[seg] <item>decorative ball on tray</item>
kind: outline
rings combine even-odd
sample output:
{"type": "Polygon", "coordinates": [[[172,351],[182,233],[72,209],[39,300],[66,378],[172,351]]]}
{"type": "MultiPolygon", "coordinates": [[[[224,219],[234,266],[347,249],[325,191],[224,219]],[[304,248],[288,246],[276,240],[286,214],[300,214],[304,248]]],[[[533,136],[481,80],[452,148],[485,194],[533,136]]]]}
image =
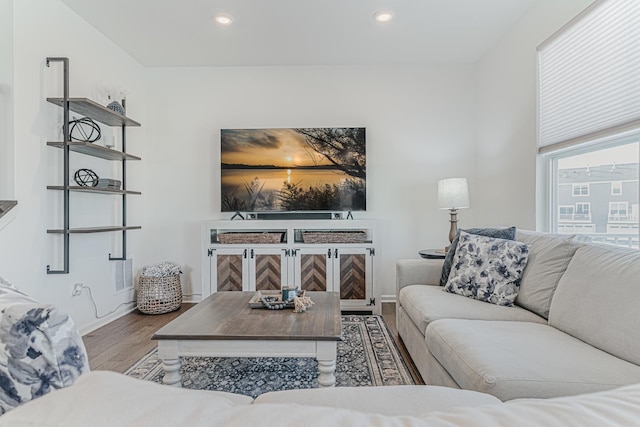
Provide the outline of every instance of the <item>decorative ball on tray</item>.
{"type": "Polygon", "coordinates": [[[98,177],[96,173],[89,169],[80,169],[75,172],[74,176],[74,180],[79,186],[86,187],[95,187],[98,183],[98,177]]]}

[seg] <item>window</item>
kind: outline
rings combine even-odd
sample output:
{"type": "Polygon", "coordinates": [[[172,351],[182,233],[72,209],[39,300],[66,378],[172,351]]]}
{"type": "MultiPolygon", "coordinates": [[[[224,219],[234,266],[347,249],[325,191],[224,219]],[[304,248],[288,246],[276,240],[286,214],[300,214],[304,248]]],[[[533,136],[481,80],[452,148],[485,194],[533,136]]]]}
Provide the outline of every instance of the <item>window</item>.
{"type": "Polygon", "coordinates": [[[640,56],[637,51],[640,44],[640,0],[596,0],[584,11],[538,47],[538,74],[537,137],[538,151],[537,200],[538,228],[557,233],[588,234],[593,240],[623,246],[640,248],[639,175],[640,153],[640,56]]]}
{"type": "Polygon", "coordinates": [[[609,221],[629,221],[628,210],[628,202],[609,202],[609,221]]]}
{"type": "Polygon", "coordinates": [[[620,181],[615,181],[611,182],[611,195],[622,195],[622,182],[620,181]]]}
{"type": "Polygon", "coordinates": [[[574,218],[574,220],[581,221],[589,221],[591,220],[590,209],[590,203],[576,203],[576,208],[574,218]]]}
{"type": "MultiPolygon", "coordinates": [[[[588,234],[595,241],[639,248],[640,204],[639,200],[640,156],[640,135],[634,138],[625,138],[606,143],[597,143],[587,146],[544,155],[539,159],[548,170],[549,179],[544,186],[547,197],[548,212],[555,212],[547,220],[547,229],[555,233],[578,234],[588,234]],[[625,189],[624,193],[614,195],[612,189],[615,182],[621,182],[625,189]],[[578,227],[576,223],[587,223],[593,225],[578,227]],[[587,180],[591,180],[587,185],[583,182],[587,180]],[[578,196],[580,201],[576,202],[578,196]]],[[[544,210],[539,209],[539,213],[544,214],[544,210]]]]}
{"type": "Polygon", "coordinates": [[[571,221],[573,220],[574,210],[574,206],[559,206],[559,221],[571,221]]]}
{"type": "Polygon", "coordinates": [[[572,187],[574,196],[588,196],[589,194],[589,184],[573,184],[572,187]]]}

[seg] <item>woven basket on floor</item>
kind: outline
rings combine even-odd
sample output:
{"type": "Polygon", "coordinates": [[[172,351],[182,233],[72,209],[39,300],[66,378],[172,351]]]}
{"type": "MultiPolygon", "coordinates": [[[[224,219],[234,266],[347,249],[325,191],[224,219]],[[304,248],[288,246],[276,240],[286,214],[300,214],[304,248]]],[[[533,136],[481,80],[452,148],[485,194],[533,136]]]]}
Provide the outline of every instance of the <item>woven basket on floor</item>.
{"type": "Polygon", "coordinates": [[[180,274],[161,277],[140,276],[137,298],[137,304],[138,308],[142,313],[149,314],[160,314],[170,312],[180,308],[182,301],[182,293],[180,279],[180,274]]]}

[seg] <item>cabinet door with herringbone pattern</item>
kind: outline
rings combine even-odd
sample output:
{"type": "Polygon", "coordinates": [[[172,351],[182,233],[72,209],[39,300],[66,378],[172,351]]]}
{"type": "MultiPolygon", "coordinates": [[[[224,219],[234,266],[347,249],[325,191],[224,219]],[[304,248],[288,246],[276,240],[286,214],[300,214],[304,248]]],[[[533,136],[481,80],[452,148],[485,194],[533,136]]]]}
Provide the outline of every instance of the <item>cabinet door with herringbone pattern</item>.
{"type": "Polygon", "coordinates": [[[343,300],[364,300],[366,296],[366,256],[363,254],[340,254],[340,298],[343,300]]]}
{"type": "Polygon", "coordinates": [[[327,291],[327,259],[325,254],[300,254],[301,272],[301,289],[307,291],[327,291]]]}
{"type": "Polygon", "coordinates": [[[262,255],[260,254],[255,256],[256,290],[280,290],[281,288],[282,269],[281,264],[281,255],[262,255]]]}
{"type": "Polygon", "coordinates": [[[217,291],[242,291],[243,255],[217,255],[217,291]]]}

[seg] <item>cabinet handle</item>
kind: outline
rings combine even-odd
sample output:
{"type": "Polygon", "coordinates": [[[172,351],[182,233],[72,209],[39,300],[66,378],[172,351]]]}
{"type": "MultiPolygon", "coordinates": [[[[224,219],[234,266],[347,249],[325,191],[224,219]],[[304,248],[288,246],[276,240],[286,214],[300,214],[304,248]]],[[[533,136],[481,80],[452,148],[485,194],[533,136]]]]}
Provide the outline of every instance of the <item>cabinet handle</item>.
{"type": "Polygon", "coordinates": [[[251,249],[250,254],[251,259],[255,258],[254,257],[254,251],[255,250],[251,249]]]}
{"type": "Polygon", "coordinates": [[[288,249],[282,249],[283,253],[284,251],[284,256],[287,257],[291,256],[290,255],[290,250],[288,249]]]}
{"type": "Polygon", "coordinates": [[[244,249],[243,254],[243,258],[246,259],[247,257],[247,249],[244,249]]]}
{"type": "Polygon", "coordinates": [[[338,250],[336,247],[334,254],[335,252],[335,256],[333,257],[338,258],[338,250]]]}
{"type": "Polygon", "coordinates": [[[327,254],[328,258],[331,258],[332,257],[331,253],[331,249],[328,249],[328,253],[327,254]]]}

